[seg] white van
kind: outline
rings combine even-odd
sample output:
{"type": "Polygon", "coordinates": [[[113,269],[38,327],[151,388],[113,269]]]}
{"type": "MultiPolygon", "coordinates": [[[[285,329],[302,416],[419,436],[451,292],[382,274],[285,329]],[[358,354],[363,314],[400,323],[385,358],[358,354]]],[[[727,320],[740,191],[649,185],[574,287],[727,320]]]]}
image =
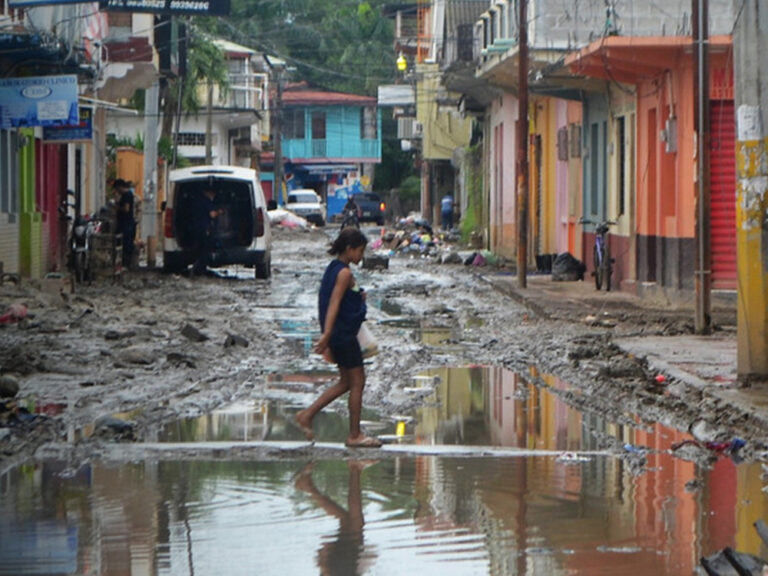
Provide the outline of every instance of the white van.
{"type": "Polygon", "coordinates": [[[233,166],[199,166],[170,171],[170,188],[164,214],[163,266],[166,272],[181,272],[195,262],[200,233],[197,224],[200,220],[198,213],[204,191],[209,188],[216,191],[215,205],[221,211],[217,220],[212,252],[208,265],[212,267],[240,264],[255,267],[255,278],[265,279],[271,277],[271,233],[266,204],[256,170],[233,166]]]}
{"type": "Polygon", "coordinates": [[[285,207],[310,222],[318,226],[324,226],[326,222],[326,211],[324,205],[315,191],[311,189],[298,189],[289,191],[285,207]]]}

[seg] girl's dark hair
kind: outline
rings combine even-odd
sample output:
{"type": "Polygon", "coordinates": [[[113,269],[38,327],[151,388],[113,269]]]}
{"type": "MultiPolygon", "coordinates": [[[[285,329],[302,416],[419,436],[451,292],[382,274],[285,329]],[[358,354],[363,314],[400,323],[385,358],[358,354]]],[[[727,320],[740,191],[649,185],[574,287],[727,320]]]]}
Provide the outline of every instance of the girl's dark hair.
{"type": "Polygon", "coordinates": [[[340,232],[328,251],[329,255],[338,255],[343,253],[347,247],[356,248],[367,245],[368,239],[361,231],[355,228],[346,228],[340,232]]]}

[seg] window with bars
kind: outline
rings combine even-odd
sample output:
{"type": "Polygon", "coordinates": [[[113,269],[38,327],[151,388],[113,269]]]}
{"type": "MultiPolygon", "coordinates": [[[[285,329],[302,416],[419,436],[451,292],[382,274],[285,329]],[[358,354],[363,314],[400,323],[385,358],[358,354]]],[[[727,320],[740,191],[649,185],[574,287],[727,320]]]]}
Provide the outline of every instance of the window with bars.
{"type": "Polygon", "coordinates": [[[570,156],[573,158],[580,158],[582,154],[581,153],[582,146],[581,141],[581,124],[570,124],[570,156]]]}
{"type": "MultiPolygon", "coordinates": [[[[181,146],[205,146],[205,133],[189,132],[180,132],[175,138],[176,143],[181,146]]],[[[216,146],[217,140],[217,135],[212,133],[212,144],[216,146]]]]}
{"type": "Polygon", "coordinates": [[[361,139],[377,139],[377,129],[378,127],[376,109],[372,107],[366,107],[361,109],[361,116],[360,133],[361,139]]]}
{"type": "Polygon", "coordinates": [[[283,136],[287,139],[305,139],[305,117],[303,109],[290,109],[288,110],[284,110],[283,136]]]}
{"type": "Polygon", "coordinates": [[[457,43],[458,60],[465,62],[472,62],[473,58],[473,44],[474,40],[473,31],[473,24],[463,24],[458,26],[458,45],[457,43]]]}
{"type": "Polygon", "coordinates": [[[322,111],[313,111],[311,114],[311,126],[312,132],[311,136],[313,140],[326,140],[326,114],[322,111]]]}
{"type": "Polygon", "coordinates": [[[559,161],[567,161],[569,158],[568,133],[567,127],[561,127],[557,133],[557,155],[559,161]]]}

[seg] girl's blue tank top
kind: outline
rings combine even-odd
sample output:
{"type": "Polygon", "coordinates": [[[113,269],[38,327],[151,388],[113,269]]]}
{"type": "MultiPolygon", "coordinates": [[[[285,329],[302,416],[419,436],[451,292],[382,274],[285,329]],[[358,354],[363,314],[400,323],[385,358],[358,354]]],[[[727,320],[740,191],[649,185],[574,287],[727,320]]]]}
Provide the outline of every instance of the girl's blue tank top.
{"type": "MultiPolygon", "coordinates": [[[[361,290],[348,289],[344,294],[331,335],[331,344],[335,346],[344,344],[355,338],[366,315],[367,307],[361,290]]],[[[330,300],[339,272],[349,266],[338,259],[333,259],[326,268],[321,284],[318,297],[318,307],[320,327],[323,331],[330,300]]]]}

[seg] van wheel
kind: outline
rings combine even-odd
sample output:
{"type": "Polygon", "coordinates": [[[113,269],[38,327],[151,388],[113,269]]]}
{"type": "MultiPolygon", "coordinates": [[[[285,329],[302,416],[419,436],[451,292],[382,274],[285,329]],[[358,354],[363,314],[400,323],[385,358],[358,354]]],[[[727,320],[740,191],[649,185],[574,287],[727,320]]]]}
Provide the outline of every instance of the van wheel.
{"type": "Polygon", "coordinates": [[[271,276],[271,260],[267,260],[266,262],[260,263],[255,263],[255,278],[260,279],[269,279],[271,276]]]}

